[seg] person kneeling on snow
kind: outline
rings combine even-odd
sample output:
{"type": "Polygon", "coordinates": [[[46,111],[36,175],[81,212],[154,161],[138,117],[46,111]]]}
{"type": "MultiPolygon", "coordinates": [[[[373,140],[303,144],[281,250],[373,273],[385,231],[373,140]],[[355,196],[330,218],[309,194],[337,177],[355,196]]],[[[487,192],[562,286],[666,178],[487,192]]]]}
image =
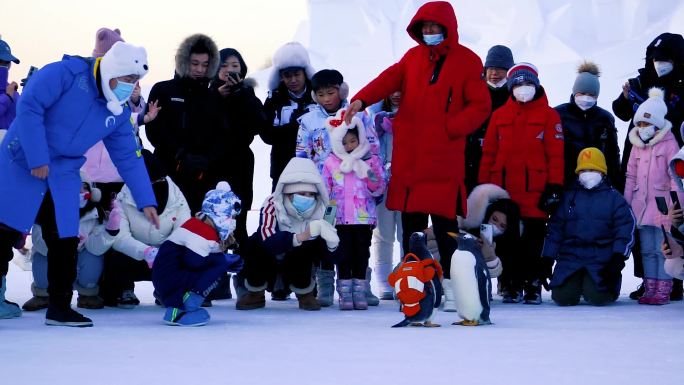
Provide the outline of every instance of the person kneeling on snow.
{"type": "Polygon", "coordinates": [[[224,253],[233,241],[233,233],[236,227],[236,218],[241,210],[240,200],[231,190],[228,182],[219,182],[214,190],[210,190],[205,196],[201,210],[194,218],[190,218],[174,231],[160,247],[153,264],[152,279],[156,295],[166,309],[163,319],[168,325],[187,326],[200,326],[206,324],[210,318],[208,312],[200,307],[206,297],[216,286],[220,277],[228,271],[236,273],[242,268],[243,262],[239,255],[224,253]]]}
{"type": "MultiPolygon", "coordinates": [[[[328,193],[313,161],[307,158],[292,158],[283,171],[273,194],[267,198],[261,210],[259,228],[249,239],[245,259],[245,283],[248,293],[239,298],[236,304],[237,310],[248,310],[261,308],[265,306],[264,290],[275,281],[278,271],[282,272],[284,281],[297,296],[300,310],[320,310],[321,306],[314,295],[315,283],[312,279],[313,262],[323,261],[333,263],[330,252],[337,248],[339,241],[336,229],[322,218],[329,203],[328,193]]],[[[328,286],[332,289],[332,281],[328,286]]],[[[319,287],[319,295],[323,288],[319,287]]]]}
{"type": "Polygon", "coordinates": [[[550,284],[552,291],[552,298],[559,306],[576,306],[582,297],[590,304],[600,306],[616,301],[620,293],[621,273],[634,241],[635,219],[632,210],[621,194],[611,186],[606,176],[607,168],[603,153],[596,148],[590,147],[581,151],[578,157],[576,171],[579,180],[564,193],[561,204],[550,219],[544,244],[542,256],[556,260],[556,264],[550,284]]]}

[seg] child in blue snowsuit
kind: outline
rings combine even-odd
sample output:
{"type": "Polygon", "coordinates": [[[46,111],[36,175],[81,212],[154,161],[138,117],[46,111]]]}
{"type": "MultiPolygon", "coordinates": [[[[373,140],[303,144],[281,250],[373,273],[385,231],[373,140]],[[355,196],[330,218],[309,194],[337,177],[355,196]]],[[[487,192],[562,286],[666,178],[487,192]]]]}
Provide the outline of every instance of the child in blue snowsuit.
{"type": "Polygon", "coordinates": [[[236,273],[242,268],[242,260],[240,256],[224,252],[234,239],[232,235],[236,227],[236,218],[241,209],[240,199],[231,191],[227,182],[219,182],[214,190],[210,190],[205,196],[201,211],[174,231],[160,247],[153,266],[152,277],[156,296],[167,309],[163,318],[166,324],[181,326],[200,326],[206,324],[210,318],[208,312],[200,307],[206,297],[216,286],[220,277],[228,271],[236,273]]]}

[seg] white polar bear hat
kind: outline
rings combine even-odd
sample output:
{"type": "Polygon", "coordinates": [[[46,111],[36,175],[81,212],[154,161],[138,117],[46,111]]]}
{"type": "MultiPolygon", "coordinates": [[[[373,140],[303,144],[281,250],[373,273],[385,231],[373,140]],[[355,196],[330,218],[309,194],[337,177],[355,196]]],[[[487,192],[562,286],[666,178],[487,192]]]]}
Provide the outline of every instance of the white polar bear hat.
{"type": "Polygon", "coordinates": [[[134,75],[142,78],[148,73],[148,66],[146,50],[142,47],[135,46],[125,42],[119,41],[114,44],[110,49],[102,58],[100,64],[101,84],[103,93],[107,101],[107,108],[115,115],[120,115],[123,111],[123,106],[128,100],[128,98],[122,101],[118,99],[110,87],[109,80],[123,76],[134,75]]]}

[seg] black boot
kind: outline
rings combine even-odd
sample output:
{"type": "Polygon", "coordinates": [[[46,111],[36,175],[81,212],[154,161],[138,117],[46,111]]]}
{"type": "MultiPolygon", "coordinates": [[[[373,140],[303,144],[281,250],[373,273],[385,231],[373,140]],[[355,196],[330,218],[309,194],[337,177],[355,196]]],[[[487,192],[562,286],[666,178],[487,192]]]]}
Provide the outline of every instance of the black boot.
{"type": "Polygon", "coordinates": [[[673,279],[673,283],[672,290],[670,294],[670,301],[682,301],[683,297],[683,281],[679,279],[673,279]]]}
{"type": "Polygon", "coordinates": [[[209,294],[206,298],[207,301],[228,299],[232,299],[231,286],[230,288],[231,274],[225,274],[218,279],[217,285],[209,294]]]}
{"type": "Polygon", "coordinates": [[[92,320],[73,310],[70,305],[71,301],[71,293],[67,294],[50,294],[48,308],[46,314],[45,324],[55,326],[84,327],[89,327],[93,326],[92,320]]]}
{"type": "Polygon", "coordinates": [[[633,300],[637,300],[642,297],[645,291],[645,288],[643,282],[642,283],[638,285],[637,289],[629,294],[629,298],[633,300]]]}
{"type": "Polygon", "coordinates": [[[542,303],[541,291],[542,287],[540,280],[534,280],[525,284],[523,300],[523,304],[529,304],[538,305],[542,303]]]}

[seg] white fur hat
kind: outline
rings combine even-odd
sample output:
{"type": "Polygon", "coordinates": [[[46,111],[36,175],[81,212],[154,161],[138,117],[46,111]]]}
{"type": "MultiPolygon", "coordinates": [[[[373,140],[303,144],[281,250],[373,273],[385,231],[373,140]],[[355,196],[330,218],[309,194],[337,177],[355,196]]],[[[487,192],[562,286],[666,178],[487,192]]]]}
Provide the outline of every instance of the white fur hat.
{"type": "Polygon", "coordinates": [[[114,78],[130,75],[136,75],[142,78],[148,72],[147,55],[144,47],[139,47],[123,42],[116,42],[106,54],[102,58],[100,64],[101,84],[103,93],[107,101],[107,108],[115,115],[120,115],[123,111],[123,105],[128,99],[122,101],[118,100],[109,85],[109,81],[114,78]]]}
{"type": "Polygon", "coordinates": [[[649,90],[648,94],[649,98],[642,103],[638,108],[633,119],[634,125],[640,122],[646,122],[660,129],[664,128],[666,123],[665,116],[667,113],[667,107],[664,101],[664,94],[662,89],[654,87],[649,90]]]}
{"type": "Polygon", "coordinates": [[[304,46],[298,42],[289,42],[278,49],[273,56],[272,61],[273,66],[268,85],[270,90],[274,90],[277,89],[280,82],[280,71],[283,69],[293,67],[298,67],[303,69],[308,79],[311,79],[315,72],[314,68],[311,66],[308,52],[304,46]]]}

